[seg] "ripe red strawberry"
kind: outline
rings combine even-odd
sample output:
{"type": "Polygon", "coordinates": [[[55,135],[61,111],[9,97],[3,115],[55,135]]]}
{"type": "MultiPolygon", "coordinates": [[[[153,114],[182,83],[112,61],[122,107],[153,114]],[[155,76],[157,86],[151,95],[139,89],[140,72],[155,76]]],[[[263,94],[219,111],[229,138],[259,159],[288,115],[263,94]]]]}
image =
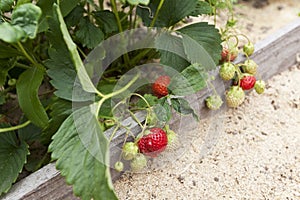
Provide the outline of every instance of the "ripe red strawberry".
{"type": "Polygon", "coordinates": [[[254,76],[250,75],[247,75],[243,77],[240,81],[240,87],[244,90],[249,90],[253,88],[256,82],[256,78],[254,76]]]}
{"type": "Polygon", "coordinates": [[[225,62],[234,61],[238,55],[238,48],[236,47],[231,48],[233,49],[228,49],[227,47],[223,47],[223,49],[221,53],[221,62],[225,62]]]}
{"type": "Polygon", "coordinates": [[[170,77],[168,76],[159,76],[152,85],[152,90],[155,96],[157,96],[159,98],[163,97],[167,95],[168,95],[168,88],[167,88],[170,83],[170,77]]]}
{"type": "Polygon", "coordinates": [[[148,156],[152,157],[156,157],[157,155],[165,150],[168,143],[168,140],[166,132],[160,128],[152,128],[148,130],[147,129],[148,134],[142,137],[137,143],[139,148],[140,152],[148,156]]]}

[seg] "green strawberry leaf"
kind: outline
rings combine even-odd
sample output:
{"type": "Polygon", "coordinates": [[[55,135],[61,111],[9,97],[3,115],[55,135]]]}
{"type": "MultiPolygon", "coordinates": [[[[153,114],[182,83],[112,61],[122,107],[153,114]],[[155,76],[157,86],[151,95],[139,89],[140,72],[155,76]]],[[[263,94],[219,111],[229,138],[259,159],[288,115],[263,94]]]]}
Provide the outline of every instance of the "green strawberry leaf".
{"type": "Polygon", "coordinates": [[[73,41],[69,33],[58,5],[54,4],[54,8],[56,13],[59,24],[60,24],[60,28],[64,41],[67,46],[69,53],[70,51],[71,58],[73,62],[76,69],[78,78],[84,90],[91,93],[98,93],[98,90],[96,89],[87,73],[79,54],[78,53],[76,44],[73,41]]]}
{"type": "Polygon", "coordinates": [[[61,99],[58,99],[54,101],[54,102],[50,107],[51,110],[50,114],[51,118],[47,127],[43,130],[41,138],[41,141],[45,144],[46,144],[50,143],[51,139],[51,138],[58,130],[61,125],[68,116],[71,115],[72,111],[73,111],[72,106],[72,102],[61,99]]]}
{"type": "Polygon", "coordinates": [[[11,23],[13,26],[17,26],[22,28],[28,37],[31,39],[35,38],[38,28],[38,22],[40,18],[42,13],[41,9],[37,6],[31,3],[27,3],[19,6],[13,11],[11,18],[12,19],[11,23]]]}
{"type": "Polygon", "coordinates": [[[213,7],[211,6],[209,2],[203,1],[198,1],[194,11],[189,15],[194,16],[196,17],[200,15],[209,15],[213,14],[213,7]]]}
{"type": "MultiPolygon", "coordinates": [[[[47,17],[52,16],[53,10],[53,4],[58,1],[56,0],[39,0],[37,3],[37,5],[41,8],[42,12],[42,16],[39,24],[39,28],[38,32],[43,32],[47,30],[48,28],[48,24],[47,17]]],[[[65,17],[66,16],[77,6],[80,1],[81,0],[61,0],[60,3],[62,15],[65,17]]]]}
{"type": "Polygon", "coordinates": [[[65,21],[68,27],[75,27],[79,23],[81,18],[83,18],[84,12],[85,11],[83,7],[81,6],[77,6],[65,17],[65,21]]]}
{"type": "Polygon", "coordinates": [[[187,115],[192,114],[197,121],[199,121],[199,117],[198,116],[194,110],[190,105],[188,101],[182,98],[172,98],[171,101],[172,105],[171,103],[172,108],[178,112],[179,113],[183,115],[187,115]]]}
{"type": "MultiPolygon", "coordinates": [[[[32,123],[30,123],[30,124],[18,130],[18,137],[22,140],[28,143],[31,142],[35,140],[39,140],[42,132],[42,129],[39,127],[38,127],[32,123]]],[[[27,121],[26,117],[22,117],[20,121],[20,125],[21,124],[27,121]]]]}
{"type": "MultiPolygon", "coordinates": [[[[0,86],[3,86],[5,84],[8,73],[8,71],[14,67],[15,62],[15,58],[10,58],[12,59],[0,59],[0,86]]],[[[0,51],[1,53],[1,49],[0,51]]]]}
{"type": "Polygon", "coordinates": [[[100,28],[96,27],[93,23],[91,23],[88,17],[83,17],[85,18],[81,18],[80,23],[79,21],[78,29],[75,34],[75,35],[78,40],[83,46],[91,49],[96,47],[104,38],[104,35],[100,28]]]}
{"type": "Polygon", "coordinates": [[[202,22],[198,23],[195,23],[184,27],[178,30],[178,32],[182,33],[184,38],[183,37],[183,42],[185,49],[186,54],[192,63],[202,63],[203,58],[205,60],[204,67],[210,70],[215,68],[216,65],[212,65],[210,59],[206,57],[208,53],[214,62],[218,64],[221,57],[222,46],[221,45],[222,40],[218,30],[212,25],[210,25],[206,22],[202,22]],[[197,47],[196,43],[200,43],[197,47]]]}
{"type": "Polygon", "coordinates": [[[80,101],[84,101],[89,100],[93,98],[93,94],[84,91],[82,84],[78,83],[79,81],[76,82],[76,78],[83,79],[83,84],[88,86],[92,91],[96,90],[92,84],[90,79],[87,74],[84,68],[81,60],[76,49],[76,46],[70,37],[62,16],[59,10],[59,7],[55,4],[53,7],[53,16],[48,18],[48,22],[50,30],[47,34],[51,44],[51,46],[48,51],[50,59],[45,62],[45,64],[48,68],[47,73],[51,79],[51,83],[57,90],[55,93],[55,95],[66,100],[80,101]],[[79,71],[75,70],[79,68],[79,71]]]}
{"type": "MultiPolygon", "coordinates": [[[[0,195],[7,192],[10,188],[11,186],[16,180],[19,174],[22,170],[23,168],[25,162],[26,164],[26,158],[29,153],[27,144],[22,140],[20,141],[19,142],[14,132],[6,132],[4,133],[0,133],[0,195]]],[[[0,127],[5,127],[2,125],[0,125],[0,127]]]]}
{"type": "Polygon", "coordinates": [[[93,13],[94,18],[95,18],[97,24],[101,27],[103,31],[107,34],[111,33],[116,32],[118,31],[118,27],[116,19],[114,14],[113,13],[113,12],[107,10],[103,10],[101,11],[97,11],[93,13]]]}
{"type": "MultiPolygon", "coordinates": [[[[157,27],[169,27],[175,25],[175,24],[183,19],[194,11],[198,0],[168,0],[163,2],[163,4],[159,12],[154,26],[157,27]]],[[[150,25],[152,20],[155,15],[157,9],[159,4],[162,1],[158,0],[152,0],[149,5],[145,8],[146,7],[138,7],[137,11],[138,15],[140,15],[145,25],[148,26],[150,25]]]]}
{"type": "Polygon", "coordinates": [[[187,95],[194,94],[205,87],[206,86],[207,74],[204,68],[198,64],[197,63],[191,65],[182,71],[181,73],[177,74],[171,78],[171,84],[170,82],[169,89],[171,90],[173,94],[181,96],[185,96],[187,95]]]}
{"type": "MultiPolygon", "coordinates": [[[[146,94],[143,96],[150,106],[153,106],[157,104],[158,100],[158,98],[157,97],[150,94],[146,94]]],[[[144,100],[140,98],[137,103],[138,104],[136,104],[138,108],[147,108],[148,106],[144,100]]]]}
{"type": "Polygon", "coordinates": [[[31,3],[33,1],[31,0],[18,0],[16,6],[17,8],[19,6],[27,3],[31,3]]]}
{"type": "Polygon", "coordinates": [[[167,123],[172,117],[171,107],[170,106],[167,100],[167,98],[161,98],[160,100],[159,98],[158,104],[154,105],[153,109],[159,121],[163,123],[167,123]]]}
{"type": "Polygon", "coordinates": [[[0,41],[0,59],[2,59],[14,57],[22,55],[19,51],[7,45],[0,41]]]}
{"type": "Polygon", "coordinates": [[[161,55],[160,62],[160,63],[173,68],[178,71],[181,71],[187,67],[191,65],[190,64],[184,51],[184,48],[182,38],[172,35],[168,33],[162,32],[162,33],[158,35],[155,39],[155,45],[156,49],[158,49],[161,55]]]}
{"type": "Polygon", "coordinates": [[[20,106],[26,117],[33,123],[37,126],[43,128],[47,127],[48,121],[48,117],[46,112],[38,97],[38,90],[43,80],[44,76],[44,71],[36,67],[31,67],[33,68],[28,69],[21,74],[17,82],[16,86],[19,103],[20,106]]]}
{"type": "Polygon", "coordinates": [[[15,43],[19,42],[22,38],[24,38],[26,34],[22,28],[18,26],[12,26],[10,23],[6,22],[5,22],[0,24],[0,40],[3,40],[4,42],[11,43],[15,43]]]}
{"type": "Polygon", "coordinates": [[[60,170],[61,174],[66,177],[66,182],[73,185],[74,195],[79,196],[83,199],[92,199],[97,200],[108,199],[113,200],[117,198],[113,190],[109,167],[109,158],[108,141],[101,129],[97,117],[97,112],[95,112],[98,103],[95,103],[77,110],[70,115],[64,122],[58,131],[53,137],[53,142],[50,144],[49,149],[52,153],[52,158],[56,160],[57,158],[56,166],[58,170],[60,170]]]}
{"type": "Polygon", "coordinates": [[[14,0],[0,0],[0,11],[5,12],[7,12],[11,10],[14,3],[14,0]]]}

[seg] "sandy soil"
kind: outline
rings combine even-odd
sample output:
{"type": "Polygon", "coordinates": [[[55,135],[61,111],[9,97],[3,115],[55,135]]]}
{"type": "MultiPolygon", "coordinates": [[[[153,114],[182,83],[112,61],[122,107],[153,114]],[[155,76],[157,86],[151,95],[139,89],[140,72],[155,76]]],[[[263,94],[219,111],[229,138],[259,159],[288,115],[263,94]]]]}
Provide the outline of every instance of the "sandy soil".
{"type": "MultiPolygon", "coordinates": [[[[202,137],[193,140],[191,145],[185,147],[187,152],[177,160],[169,163],[167,167],[152,172],[137,174],[126,173],[114,185],[120,199],[144,200],[151,199],[190,199],[194,200],[203,199],[282,199],[293,200],[300,199],[300,87],[300,66],[292,66],[289,70],[275,76],[268,81],[268,86],[264,95],[258,95],[254,92],[249,93],[244,104],[237,109],[230,109],[222,110],[220,118],[217,122],[223,124],[216,140],[216,144],[209,154],[204,157],[201,146],[204,142],[202,137]]],[[[275,1],[270,0],[270,5],[260,9],[253,9],[250,3],[244,3],[240,6],[236,7],[236,11],[241,14],[239,25],[241,32],[245,33],[255,42],[260,40],[275,32],[276,30],[295,19],[300,11],[300,0],[275,1]]],[[[216,126],[216,118],[204,119],[200,124],[201,128],[198,134],[202,136],[210,132],[209,126],[216,126]]]]}

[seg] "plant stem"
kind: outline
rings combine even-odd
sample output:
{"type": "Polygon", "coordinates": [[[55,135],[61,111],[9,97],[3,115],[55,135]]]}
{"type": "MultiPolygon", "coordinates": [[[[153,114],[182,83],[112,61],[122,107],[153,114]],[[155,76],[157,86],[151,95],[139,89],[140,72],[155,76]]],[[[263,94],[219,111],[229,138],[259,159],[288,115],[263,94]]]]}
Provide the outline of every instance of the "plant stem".
{"type": "Polygon", "coordinates": [[[23,69],[30,69],[30,67],[24,64],[20,63],[16,62],[18,63],[15,63],[15,66],[23,69]]]}
{"type": "Polygon", "coordinates": [[[104,8],[103,4],[104,0],[100,0],[98,1],[99,3],[100,10],[103,10],[104,8]]]}
{"type": "Polygon", "coordinates": [[[27,121],[24,123],[16,126],[5,128],[0,128],[0,133],[12,131],[20,129],[25,127],[31,123],[31,121],[27,120],[29,121],[27,121]]]}
{"type": "Polygon", "coordinates": [[[133,78],[132,78],[130,82],[122,88],[121,89],[108,94],[102,96],[102,98],[98,103],[97,109],[97,113],[99,113],[103,103],[108,99],[113,97],[124,92],[125,91],[139,78],[139,74],[138,74],[133,78]]]}
{"type": "MultiPolygon", "coordinates": [[[[123,30],[120,18],[118,12],[116,2],[115,0],[110,0],[112,6],[112,10],[116,18],[118,27],[120,33],[124,31],[123,30]]],[[[130,60],[128,55],[126,52],[123,56],[124,60],[126,66],[129,67],[129,60],[130,60]]],[[[121,35],[123,40],[124,35],[122,34],[121,35]]]]}
{"type": "Polygon", "coordinates": [[[77,46],[77,48],[78,50],[85,59],[87,58],[87,56],[80,47],[77,46]]]}
{"type": "Polygon", "coordinates": [[[160,0],[160,2],[157,9],[155,13],[155,15],[150,25],[150,27],[154,27],[156,21],[161,8],[164,2],[164,0],[160,0]]]}
{"type": "Polygon", "coordinates": [[[17,43],[19,48],[21,51],[25,56],[33,65],[38,66],[38,64],[26,51],[23,46],[19,41],[18,43],[17,43]]]}

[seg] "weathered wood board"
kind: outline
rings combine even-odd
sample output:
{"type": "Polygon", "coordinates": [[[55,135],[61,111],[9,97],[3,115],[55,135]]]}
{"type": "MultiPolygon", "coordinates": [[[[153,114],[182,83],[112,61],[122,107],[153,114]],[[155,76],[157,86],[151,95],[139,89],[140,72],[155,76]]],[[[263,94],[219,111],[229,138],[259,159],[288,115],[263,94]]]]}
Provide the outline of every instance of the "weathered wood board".
{"type": "MultiPolygon", "coordinates": [[[[300,18],[289,25],[280,30],[268,38],[256,44],[256,51],[251,58],[259,64],[259,73],[265,81],[274,75],[280,73],[296,63],[297,61],[296,55],[300,53],[300,18]]],[[[68,200],[79,199],[73,195],[71,187],[66,185],[64,179],[55,168],[55,164],[51,163],[34,173],[23,179],[14,185],[10,191],[10,192],[0,198],[2,200],[16,200],[20,199],[25,200],[68,200]]],[[[224,88],[224,82],[219,78],[217,70],[212,74],[216,77],[214,84],[217,90],[220,87],[224,88]]],[[[209,90],[203,90],[198,95],[198,102],[205,102],[204,100],[209,94],[209,90]]],[[[122,134],[122,130],[120,130],[113,139],[115,145],[119,145],[120,141],[123,141],[118,137],[122,134]]],[[[203,117],[210,115],[205,107],[204,103],[201,106],[200,111],[203,117]]],[[[130,126],[138,132],[139,130],[137,123],[131,121],[130,126]]],[[[112,175],[114,180],[120,176],[112,170],[112,175]]],[[[241,61],[245,59],[241,56],[237,58],[237,62],[241,61]]],[[[144,114],[140,113],[138,117],[142,118],[144,114]]],[[[228,83],[225,87],[229,87],[228,83]]],[[[128,123],[128,121],[124,121],[124,123],[128,123]]],[[[114,156],[112,152],[112,160],[114,156]]],[[[172,123],[176,123],[176,119],[175,121],[172,123]]]]}

